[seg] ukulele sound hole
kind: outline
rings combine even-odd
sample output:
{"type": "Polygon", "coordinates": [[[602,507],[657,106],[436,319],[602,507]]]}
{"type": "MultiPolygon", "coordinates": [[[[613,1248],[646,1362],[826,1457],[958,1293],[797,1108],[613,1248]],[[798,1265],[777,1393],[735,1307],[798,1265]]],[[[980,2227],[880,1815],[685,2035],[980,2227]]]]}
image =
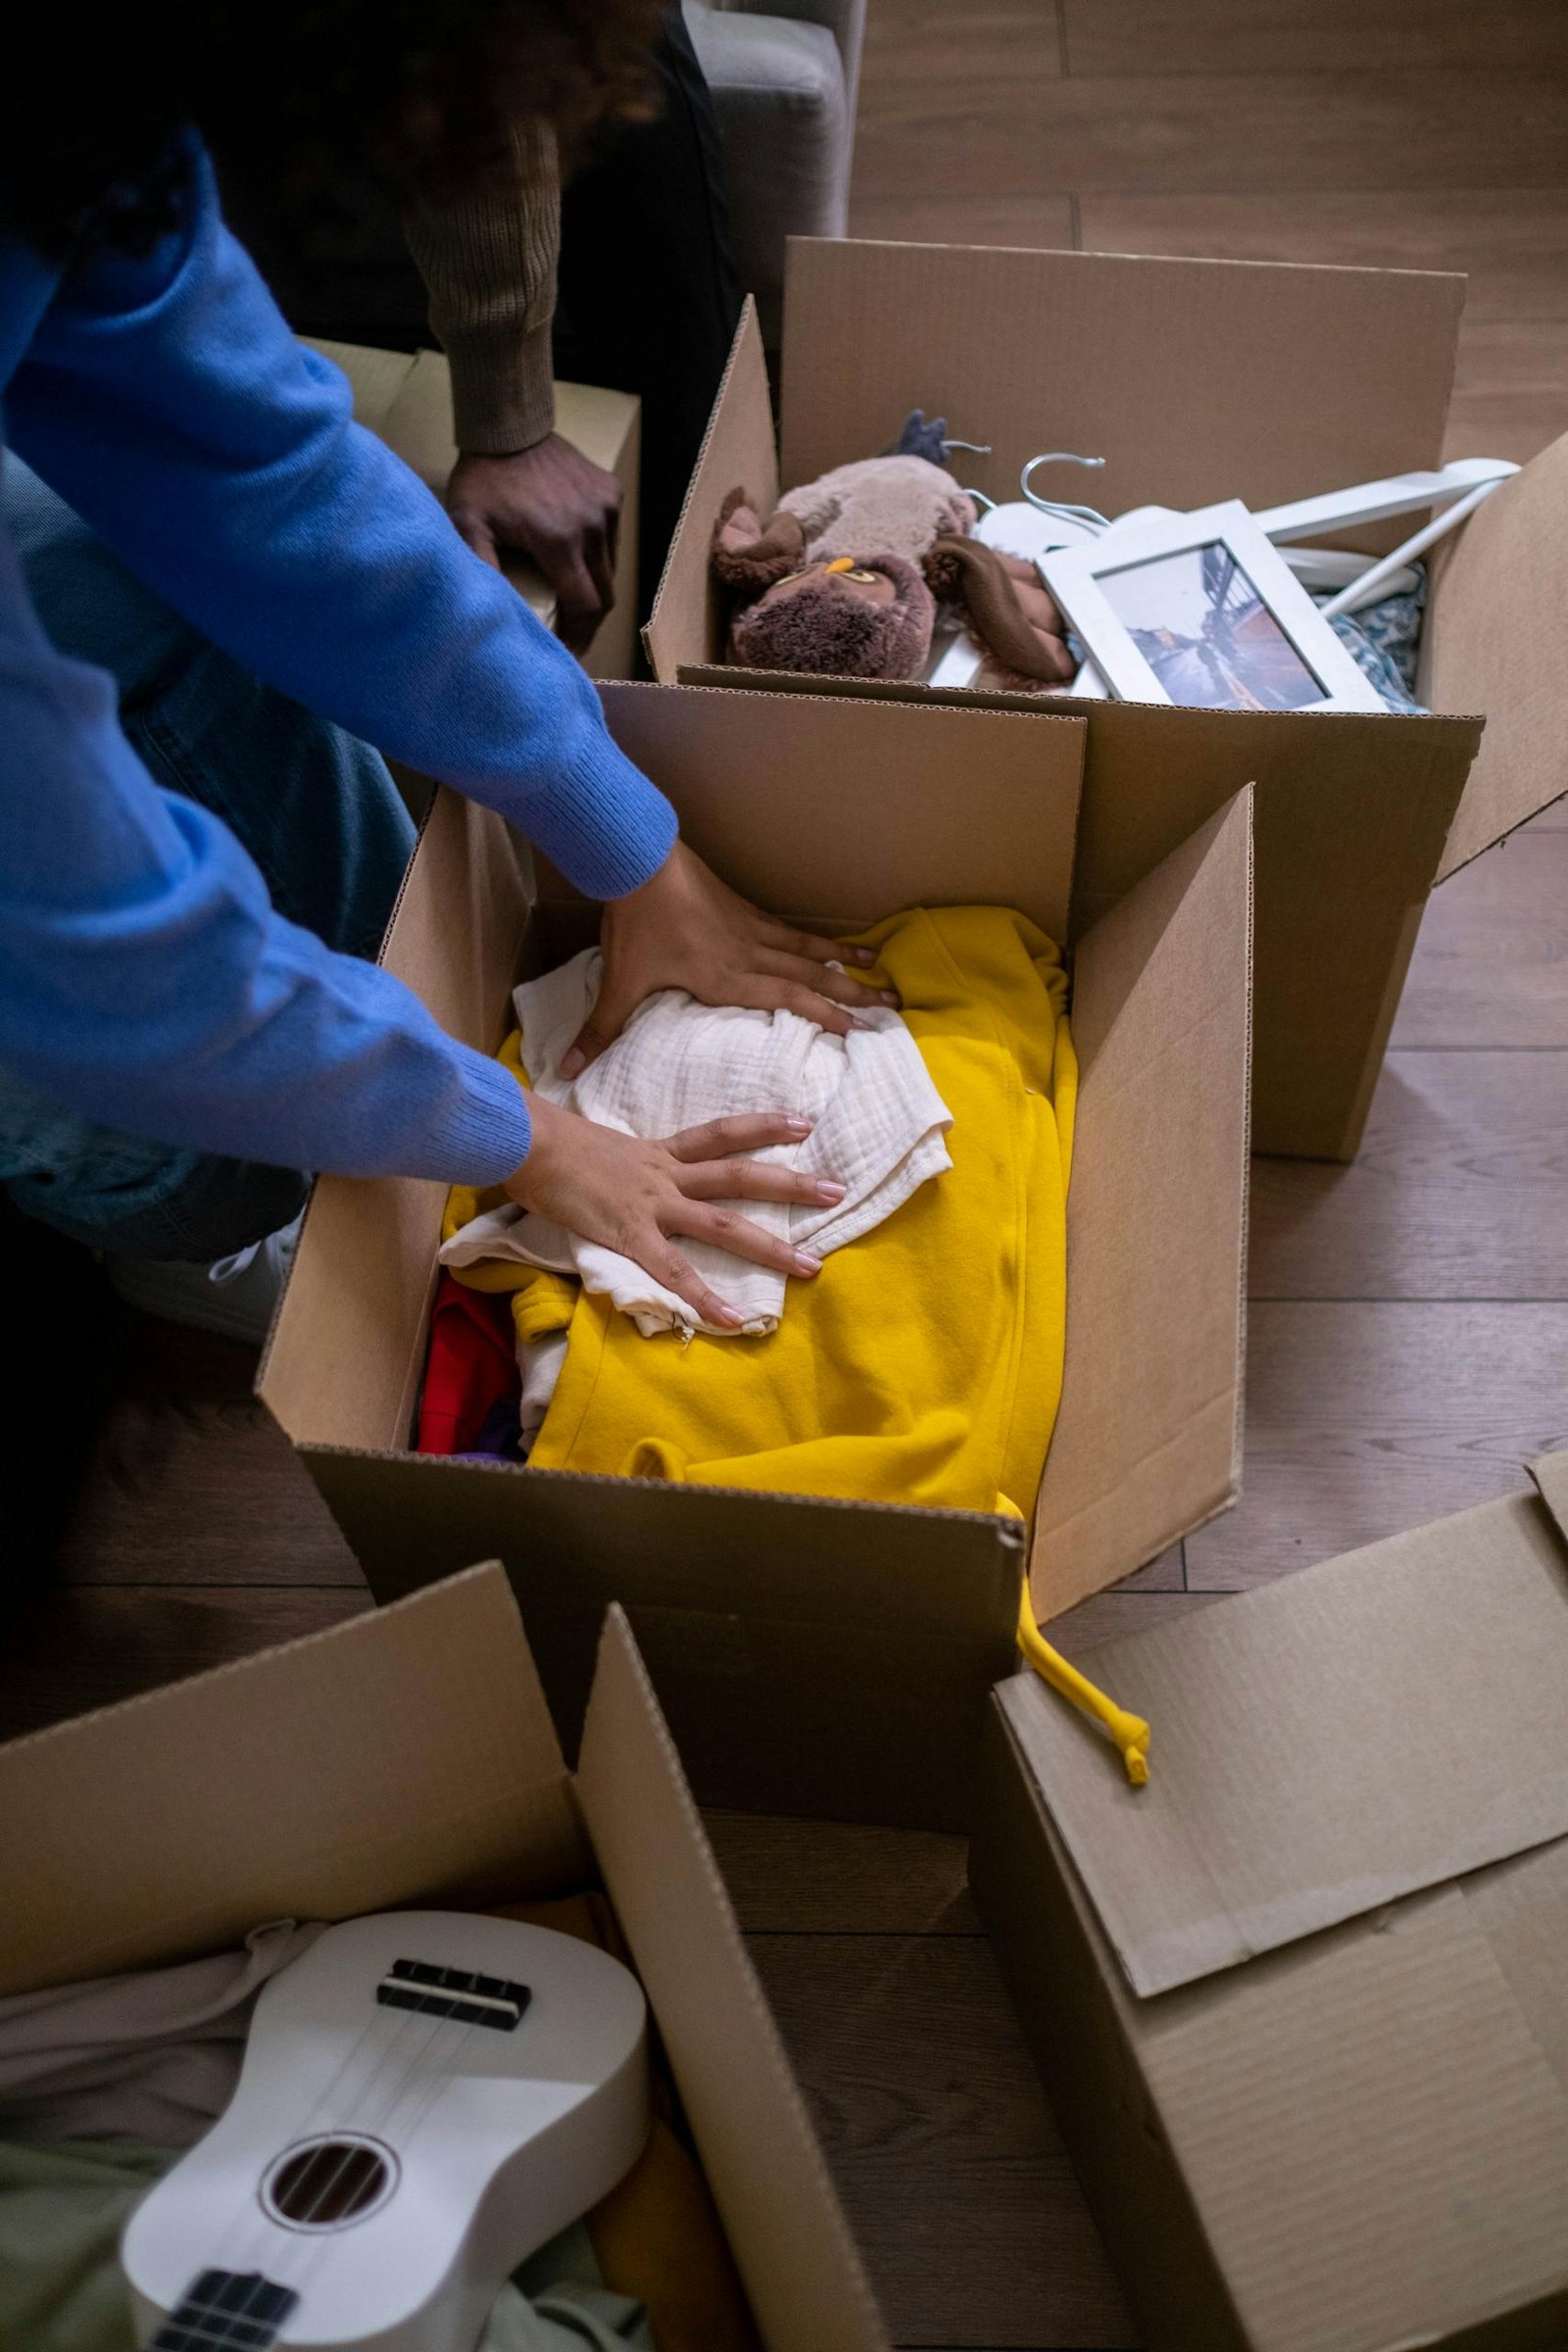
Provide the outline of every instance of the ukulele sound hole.
{"type": "Polygon", "coordinates": [[[388,2152],[369,2139],[338,2134],[304,2142],[285,2152],[272,2166],[263,2184],[263,2203],[273,2218],[297,2230],[331,2230],[362,2220],[385,2202],[395,2184],[394,2163],[388,2152]]]}

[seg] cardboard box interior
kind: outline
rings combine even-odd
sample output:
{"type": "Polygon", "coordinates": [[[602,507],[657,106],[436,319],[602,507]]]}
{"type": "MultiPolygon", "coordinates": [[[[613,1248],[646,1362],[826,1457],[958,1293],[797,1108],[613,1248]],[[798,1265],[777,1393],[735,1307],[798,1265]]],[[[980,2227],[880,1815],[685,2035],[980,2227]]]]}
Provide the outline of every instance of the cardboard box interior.
{"type": "MultiPolygon", "coordinates": [[[[1041,476],[1039,487],[1117,513],[1144,501],[1185,508],[1239,495],[1254,507],[1441,462],[1464,279],[1436,273],[802,240],[792,242],[777,446],[760,334],[744,318],[644,640],[658,680],[789,690],[803,681],[728,668],[721,662],[723,613],[709,575],[708,543],[724,492],[743,484],[766,511],[784,486],[884,447],[915,404],[995,454],[955,461],[960,479],[997,499],[1016,498],[1019,467],[1044,445],[1105,456],[1103,472],[1041,476]]],[[[1050,698],[1090,725],[1073,936],[1245,781],[1256,784],[1258,861],[1254,1143],[1256,1150],[1346,1160],[1356,1150],[1429,889],[1568,787],[1559,671],[1546,620],[1564,559],[1568,448],[1548,452],[1485,507],[1439,561],[1423,638],[1425,718],[1184,710],[1050,698]]],[[[918,686],[890,690],[904,699],[1040,709],[1039,700],[942,695],[918,686]]],[[[1406,518],[1352,535],[1353,544],[1387,548],[1412,527],[1406,518]]]]}
{"type": "Polygon", "coordinates": [[[1519,2347],[1560,2343],[1568,2314],[1568,1455],[1539,1466],[1540,1496],[1507,1497],[1149,1630],[1096,1653],[1118,1695],[1154,1724],[1148,1789],[1121,1787],[1095,1742],[1024,1678],[1002,1685],[993,1703],[970,1880],[1107,2242],[1154,2352],[1387,2352],[1395,2345],[1519,2347]]]}
{"type": "Polygon", "coordinates": [[[506,1579],[493,1563],[338,1627],[0,1748],[0,1810],[8,1899],[0,1919],[0,1993],[221,1950],[270,1918],[345,1918],[379,1909],[520,1902],[600,1884],[611,1898],[646,1991],[702,2163],[768,2352],[885,2352],[885,2332],[625,1619],[608,1621],[575,1779],[566,1772],[506,1579]]]}
{"type": "MultiPolygon", "coordinates": [[[[615,475],[624,494],[614,565],[615,602],[584,658],[583,666],[597,679],[624,679],[636,674],[640,405],[633,395],[601,387],[563,382],[555,385],[556,430],[594,463],[615,475]]],[[[456,457],[449,366],[443,354],[428,349],[412,354],[306,337],[344,372],[352,388],[356,419],[377,435],[443,499],[456,457]]],[[[543,573],[529,561],[509,552],[502,568],[547,628],[556,622],[556,598],[543,573]]]]}
{"type": "MultiPolygon", "coordinates": [[[[427,1182],[318,1183],[258,1390],[305,1459],[381,1599],[491,1551],[507,1562],[568,1752],[577,1733],[604,1605],[626,1605],[704,1801],[937,1826],[961,1825],[986,1690],[1011,1660],[1025,1544],[1015,1524],[983,1514],[840,1502],[450,1461],[407,1452],[423,1361],[444,1189],[427,1182]]],[[[1079,945],[1073,1013],[1081,1071],[1068,1227],[1068,1333],[1062,1411],[1035,1516],[1028,1565],[1043,1619],[1116,1579],[1234,1499],[1238,1483],[1250,998],[1250,806],[1244,794],[1163,863],[1079,945]]],[[[1079,722],[800,698],[757,709],[733,694],[620,686],[604,690],[613,732],[676,802],[687,838],[734,884],[782,913],[842,930],[920,903],[1010,903],[1059,934],[1068,902],[1084,731],[1079,722]]],[[[547,873],[537,891],[500,819],[446,794],[438,798],[388,936],[385,959],[453,1033],[488,1053],[505,1033],[512,985],[530,956],[579,946],[588,910],[547,873]]]]}

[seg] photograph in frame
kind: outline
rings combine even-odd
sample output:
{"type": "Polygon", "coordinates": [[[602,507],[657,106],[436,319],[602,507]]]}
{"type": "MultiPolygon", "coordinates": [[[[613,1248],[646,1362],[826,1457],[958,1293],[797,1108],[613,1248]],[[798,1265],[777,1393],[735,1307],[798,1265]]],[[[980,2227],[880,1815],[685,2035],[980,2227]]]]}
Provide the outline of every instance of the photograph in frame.
{"type": "Polygon", "coordinates": [[[1095,544],[1042,557],[1041,573],[1065,612],[1089,659],[1118,698],[1251,711],[1385,710],[1382,699],[1243,504],[1234,501],[1193,514],[1154,517],[1108,532],[1095,544]]]}

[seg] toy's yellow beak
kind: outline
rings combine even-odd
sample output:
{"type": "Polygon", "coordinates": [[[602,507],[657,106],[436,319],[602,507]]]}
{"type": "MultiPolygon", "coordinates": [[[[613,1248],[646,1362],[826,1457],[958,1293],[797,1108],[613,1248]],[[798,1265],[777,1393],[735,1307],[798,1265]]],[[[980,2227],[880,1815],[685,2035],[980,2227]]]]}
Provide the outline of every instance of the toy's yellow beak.
{"type": "Polygon", "coordinates": [[[832,560],[824,567],[828,573],[843,573],[855,569],[855,559],[848,557],[832,560]]]}

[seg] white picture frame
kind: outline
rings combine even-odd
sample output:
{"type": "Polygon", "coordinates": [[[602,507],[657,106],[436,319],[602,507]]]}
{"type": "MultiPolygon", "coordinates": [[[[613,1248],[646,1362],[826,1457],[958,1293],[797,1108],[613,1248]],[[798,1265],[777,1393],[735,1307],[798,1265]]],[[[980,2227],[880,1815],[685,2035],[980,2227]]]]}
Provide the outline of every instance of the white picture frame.
{"type": "Polygon", "coordinates": [[[1200,510],[1115,526],[1094,544],[1041,555],[1040,573],[1115,699],[1219,709],[1383,712],[1388,708],[1244,504],[1234,500],[1200,510]]]}

